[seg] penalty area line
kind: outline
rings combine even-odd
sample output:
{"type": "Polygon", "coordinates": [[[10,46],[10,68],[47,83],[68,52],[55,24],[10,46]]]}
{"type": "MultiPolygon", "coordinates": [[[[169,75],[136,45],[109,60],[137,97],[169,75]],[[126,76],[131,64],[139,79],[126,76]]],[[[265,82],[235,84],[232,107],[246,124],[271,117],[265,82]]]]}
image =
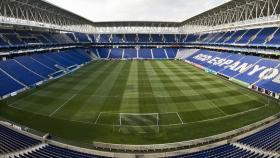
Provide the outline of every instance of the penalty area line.
{"type": "Polygon", "coordinates": [[[94,124],[98,124],[97,123],[101,114],[101,112],[100,112],[95,122],[94,123],[94,124]]]}
{"type": "Polygon", "coordinates": [[[49,117],[51,117],[65,105],[69,102],[75,97],[78,95],[76,94],[75,94],[71,97],[60,106],[54,111],[50,114],[49,113],[49,117]]]}
{"type": "Polygon", "coordinates": [[[183,122],[181,117],[180,116],[178,112],[176,112],[177,115],[181,122],[181,124],[184,124],[184,122],[183,122]]]}

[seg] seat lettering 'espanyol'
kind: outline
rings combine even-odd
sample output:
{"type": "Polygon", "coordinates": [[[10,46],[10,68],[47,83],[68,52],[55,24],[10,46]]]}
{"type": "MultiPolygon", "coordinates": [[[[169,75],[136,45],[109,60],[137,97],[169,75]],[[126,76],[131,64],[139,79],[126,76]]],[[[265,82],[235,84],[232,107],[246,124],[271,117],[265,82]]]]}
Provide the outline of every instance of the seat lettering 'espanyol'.
{"type": "Polygon", "coordinates": [[[271,80],[274,82],[280,84],[280,75],[278,75],[275,79],[271,80]]]}
{"type": "Polygon", "coordinates": [[[225,69],[229,69],[240,73],[247,73],[248,76],[251,76],[257,74],[259,79],[268,80],[273,79],[272,81],[276,83],[280,83],[280,73],[278,69],[269,67],[263,66],[256,64],[256,65],[244,62],[231,60],[231,59],[222,58],[218,57],[214,57],[210,55],[200,54],[197,55],[192,58],[194,59],[202,62],[206,62],[215,66],[224,67],[225,69]]]}

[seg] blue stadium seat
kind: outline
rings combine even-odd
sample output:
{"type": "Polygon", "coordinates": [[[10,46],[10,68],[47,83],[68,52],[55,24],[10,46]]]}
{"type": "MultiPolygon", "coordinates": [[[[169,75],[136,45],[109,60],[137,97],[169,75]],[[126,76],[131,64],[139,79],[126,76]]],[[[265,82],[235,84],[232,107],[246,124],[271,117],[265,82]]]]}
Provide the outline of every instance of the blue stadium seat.
{"type": "Polygon", "coordinates": [[[262,60],[258,62],[254,65],[251,66],[251,68],[235,77],[237,79],[245,82],[249,84],[252,84],[261,79],[260,74],[262,73],[266,70],[271,68],[275,68],[280,63],[279,61],[275,61],[267,59],[262,59],[262,60]],[[256,69],[257,67],[258,69],[258,70],[256,69]],[[257,71],[254,71],[255,70],[257,71]]]}
{"type": "Polygon", "coordinates": [[[111,35],[109,34],[101,34],[99,38],[99,43],[111,43],[110,39],[111,35]]]}
{"type": "Polygon", "coordinates": [[[205,43],[212,44],[214,43],[222,37],[225,33],[226,32],[220,32],[218,33],[214,33],[213,36],[206,41],[205,42],[205,43]]]}
{"type": "Polygon", "coordinates": [[[189,43],[194,42],[199,38],[199,35],[198,35],[191,34],[187,35],[184,41],[185,43],[189,43]]]}
{"type": "Polygon", "coordinates": [[[139,58],[146,59],[152,59],[152,56],[151,49],[140,49],[139,48],[138,53],[139,58]]]}
{"type": "Polygon", "coordinates": [[[75,32],[75,35],[79,42],[82,43],[91,43],[91,42],[86,34],[82,33],[79,33],[75,32]]]}
{"type": "Polygon", "coordinates": [[[151,42],[150,39],[150,35],[148,34],[138,34],[139,42],[140,43],[147,43],[151,42]]]}
{"type": "Polygon", "coordinates": [[[252,152],[242,149],[239,148],[229,144],[227,144],[221,146],[206,150],[197,152],[184,155],[177,156],[171,157],[174,158],[182,158],[180,157],[189,158],[221,158],[228,157],[232,158],[249,157],[257,157],[258,154],[256,154],[252,152]]]}
{"type": "Polygon", "coordinates": [[[177,54],[177,49],[168,48],[166,49],[165,50],[168,57],[168,59],[175,59],[175,58],[177,54]]]}
{"type": "Polygon", "coordinates": [[[245,56],[240,55],[236,55],[228,58],[234,60],[234,62],[233,64],[237,63],[235,64],[238,66],[233,66],[231,67],[227,66],[221,71],[219,73],[224,75],[228,77],[233,77],[241,73],[245,66],[245,68],[246,68],[253,65],[262,59],[261,57],[249,56],[243,57],[245,56]],[[241,66],[242,65],[244,66],[241,66]]]}
{"type": "Polygon", "coordinates": [[[110,49],[106,48],[99,48],[97,49],[99,54],[101,58],[108,58],[109,56],[110,49]]]}
{"type": "Polygon", "coordinates": [[[155,43],[163,43],[163,39],[162,35],[158,34],[151,34],[152,42],[155,43]]]}
{"type": "Polygon", "coordinates": [[[35,152],[31,152],[27,154],[21,155],[20,158],[40,158],[44,157],[59,158],[94,158],[105,158],[102,156],[97,156],[92,154],[88,154],[80,152],[79,152],[72,150],[59,147],[52,145],[46,145],[48,146],[41,148],[43,149],[36,150],[35,152]]]}
{"type": "MultiPolygon", "coordinates": [[[[226,62],[224,61],[229,60],[230,60],[229,57],[230,57],[234,54],[224,52],[223,51],[220,55],[216,56],[217,61],[219,59],[221,59],[221,62],[226,62]]],[[[222,65],[222,63],[219,64],[218,62],[217,64],[210,66],[209,65],[209,69],[211,69],[213,71],[218,72],[224,69],[224,65],[222,65]]]]}
{"type": "Polygon", "coordinates": [[[49,78],[49,75],[55,72],[54,70],[49,68],[34,60],[30,57],[26,56],[22,56],[20,57],[16,57],[15,60],[16,60],[22,64],[29,69],[46,78],[49,78]]]}
{"type": "Polygon", "coordinates": [[[124,39],[125,38],[123,34],[114,34],[113,37],[112,42],[115,43],[124,43],[125,42],[124,39]]]}
{"type": "Polygon", "coordinates": [[[2,34],[10,43],[11,44],[14,46],[21,46],[25,45],[25,43],[19,39],[17,34],[13,33],[11,34],[2,34]]]}
{"type": "Polygon", "coordinates": [[[55,65],[56,65],[60,64],[58,63],[53,60],[52,60],[44,55],[42,54],[33,54],[35,55],[31,55],[31,58],[35,60],[45,66],[53,70],[54,71],[59,71],[59,67],[58,69],[55,65]]]}
{"type": "Polygon", "coordinates": [[[72,56],[76,56],[75,57],[80,59],[85,63],[90,62],[92,59],[89,55],[85,53],[85,50],[81,49],[74,49],[70,50],[74,53],[72,53],[72,56]]]}
{"type": "Polygon", "coordinates": [[[123,55],[123,49],[118,48],[115,48],[111,49],[111,50],[109,58],[114,59],[121,59],[123,55]]]}
{"type": "Polygon", "coordinates": [[[152,51],[154,59],[167,59],[167,56],[164,49],[152,49],[152,51]]]}
{"type": "Polygon", "coordinates": [[[125,34],[125,36],[126,42],[131,43],[136,43],[136,34],[125,34]]]}
{"type": "Polygon", "coordinates": [[[248,30],[243,36],[242,34],[242,38],[236,42],[234,43],[239,44],[246,44],[250,42],[251,38],[255,36],[261,29],[250,29],[252,30],[248,30]]]}
{"type": "Polygon", "coordinates": [[[8,47],[10,45],[0,37],[0,48],[8,47]]]}
{"type": "Polygon", "coordinates": [[[256,148],[268,151],[280,152],[280,123],[276,123],[276,124],[257,133],[239,140],[240,143],[256,148]]]}
{"type": "Polygon", "coordinates": [[[173,35],[169,34],[165,34],[167,35],[164,35],[165,41],[167,43],[175,43],[176,41],[176,37],[173,33],[173,35]]]}
{"type": "MultiPolygon", "coordinates": [[[[274,78],[270,78],[268,79],[259,81],[256,85],[255,83],[256,86],[270,91],[275,93],[280,94],[279,78],[278,80],[274,78]]],[[[279,73],[280,71],[280,66],[276,67],[278,68],[274,68],[278,70],[279,73]]]]}
{"type": "Polygon", "coordinates": [[[2,155],[6,153],[9,153],[18,151],[26,149],[36,145],[40,144],[40,141],[34,139],[19,133],[2,125],[0,125],[0,155],[2,155]]]}
{"type": "Polygon", "coordinates": [[[212,64],[205,61],[202,61],[196,58],[198,56],[204,55],[205,56],[211,56],[209,57],[213,58],[220,55],[220,53],[216,52],[214,52],[206,50],[201,50],[195,53],[191,56],[190,56],[186,59],[192,62],[202,66],[206,68],[210,67],[212,64]]]}
{"type": "Polygon", "coordinates": [[[10,77],[6,74],[0,70],[0,97],[2,97],[17,91],[23,89],[24,87],[23,85],[17,82],[10,77]]]}
{"type": "Polygon", "coordinates": [[[265,44],[266,41],[268,37],[274,33],[278,28],[277,27],[274,27],[270,28],[266,28],[262,29],[262,31],[258,33],[258,34],[255,39],[251,42],[250,43],[250,44],[257,45],[261,45],[265,44]]]}
{"type": "Polygon", "coordinates": [[[232,35],[230,39],[227,40],[223,43],[227,44],[231,44],[235,43],[235,41],[239,39],[246,31],[247,30],[240,30],[238,31],[237,31],[232,35]]]}
{"type": "Polygon", "coordinates": [[[58,65],[63,67],[66,68],[70,67],[76,64],[72,63],[74,62],[65,59],[60,55],[57,54],[59,53],[55,53],[51,52],[52,53],[44,53],[43,55],[52,60],[56,62],[57,64],[58,62],[58,65]]]}
{"type": "Polygon", "coordinates": [[[231,31],[227,32],[217,41],[214,43],[221,44],[223,43],[230,38],[235,32],[234,31],[231,31]]]}
{"type": "Polygon", "coordinates": [[[271,46],[280,46],[280,28],[278,28],[278,29],[275,33],[272,39],[267,42],[266,45],[271,46]]]}
{"type": "Polygon", "coordinates": [[[137,50],[135,49],[124,49],[124,58],[128,59],[137,58],[137,50]]]}
{"type": "Polygon", "coordinates": [[[41,77],[27,69],[14,60],[10,59],[6,61],[1,61],[0,64],[0,68],[9,74],[22,83],[23,83],[28,86],[33,86],[37,83],[44,80],[45,79],[41,77]]]}

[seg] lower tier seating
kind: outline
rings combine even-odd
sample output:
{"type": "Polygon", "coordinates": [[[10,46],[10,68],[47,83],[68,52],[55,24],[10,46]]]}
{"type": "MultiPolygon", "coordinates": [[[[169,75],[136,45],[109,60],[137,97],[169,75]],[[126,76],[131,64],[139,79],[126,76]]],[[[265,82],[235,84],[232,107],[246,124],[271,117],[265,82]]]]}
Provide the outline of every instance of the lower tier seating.
{"type": "Polygon", "coordinates": [[[115,48],[109,49],[111,48],[100,48],[94,49],[93,47],[92,51],[96,56],[102,59],[175,59],[175,58],[177,54],[177,49],[169,48],[164,49],[159,48],[151,49],[143,48],[139,49],[127,48],[128,49],[115,48]]]}
{"type": "Polygon", "coordinates": [[[19,133],[6,127],[2,125],[0,125],[0,156],[4,154],[21,150],[29,148],[36,145],[40,144],[40,141],[37,140],[29,137],[25,135],[19,133]]]}
{"type": "Polygon", "coordinates": [[[269,59],[253,56],[248,56],[240,54],[235,54],[223,52],[219,52],[204,50],[199,50],[190,56],[186,58],[186,61],[190,62],[208,71],[224,76],[228,77],[230,79],[234,79],[239,81],[249,86],[253,86],[261,88],[271,92],[273,94],[280,94],[280,61],[278,60],[269,59]]]}
{"type": "MultiPolygon", "coordinates": [[[[280,149],[279,145],[280,137],[280,122],[279,122],[265,129],[250,136],[244,138],[240,140],[235,143],[231,143],[201,151],[178,156],[173,156],[174,158],[178,157],[191,158],[238,158],[242,157],[251,158],[269,158],[267,157],[275,158],[279,158],[279,154],[280,149]],[[242,144],[240,146],[236,144],[242,144]]],[[[19,158],[36,158],[47,157],[58,158],[62,157],[75,158],[87,158],[102,157],[94,155],[76,151],[52,145],[47,144],[38,148],[32,148],[36,145],[40,145],[40,141],[30,138],[4,126],[0,125],[0,154],[15,152],[23,149],[30,148],[27,152],[19,154],[19,158]]]]}
{"type": "Polygon", "coordinates": [[[72,158],[100,158],[103,156],[98,156],[90,154],[88,154],[71,150],[55,146],[51,145],[47,145],[47,146],[33,152],[31,152],[27,154],[23,154],[18,157],[23,158],[40,158],[44,157],[59,158],[65,157],[72,158]]]}
{"type": "Polygon", "coordinates": [[[240,140],[239,142],[246,145],[256,148],[262,149],[263,150],[272,151],[280,153],[280,123],[278,123],[260,132],[245,138],[240,140]]]}
{"type": "Polygon", "coordinates": [[[184,155],[176,156],[174,158],[178,157],[187,158],[226,158],[224,157],[233,158],[238,158],[243,157],[250,158],[248,157],[255,158],[264,158],[267,156],[257,153],[256,153],[239,148],[234,146],[230,144],[226,144],[218,147],[207,150],[202,151],[189,154],[184,155]]]}
{"type": "Polygon", "coordinates": [[[17,57],[3,61],[0,61],[0,87],[1,85],[0,94],[0,99],[25,88],[36,86],[47,80],[51,79],[57,72],[64,71],[71,67],[84,64],[92,60],[87,54],[86,54],[84,50],[78,49],[71,50],[67,50],[58,52],[51,52],[17,57]]]}

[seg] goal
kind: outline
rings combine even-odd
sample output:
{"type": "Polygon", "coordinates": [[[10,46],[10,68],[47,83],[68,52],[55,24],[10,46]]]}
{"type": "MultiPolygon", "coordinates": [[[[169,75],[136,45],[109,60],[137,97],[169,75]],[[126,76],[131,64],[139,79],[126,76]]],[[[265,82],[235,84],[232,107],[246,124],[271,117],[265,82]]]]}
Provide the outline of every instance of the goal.
{"type": "Polygon", "coordinates": [[[146,133],[155,132],[159,132],[159,123],[160,119],[159,118],[159,114],[157,113],[120,113],[119,116],[119,124],[120,126],[119,131],[131,131],[131,130],[135,131],[139,133],[146,133]]]}

